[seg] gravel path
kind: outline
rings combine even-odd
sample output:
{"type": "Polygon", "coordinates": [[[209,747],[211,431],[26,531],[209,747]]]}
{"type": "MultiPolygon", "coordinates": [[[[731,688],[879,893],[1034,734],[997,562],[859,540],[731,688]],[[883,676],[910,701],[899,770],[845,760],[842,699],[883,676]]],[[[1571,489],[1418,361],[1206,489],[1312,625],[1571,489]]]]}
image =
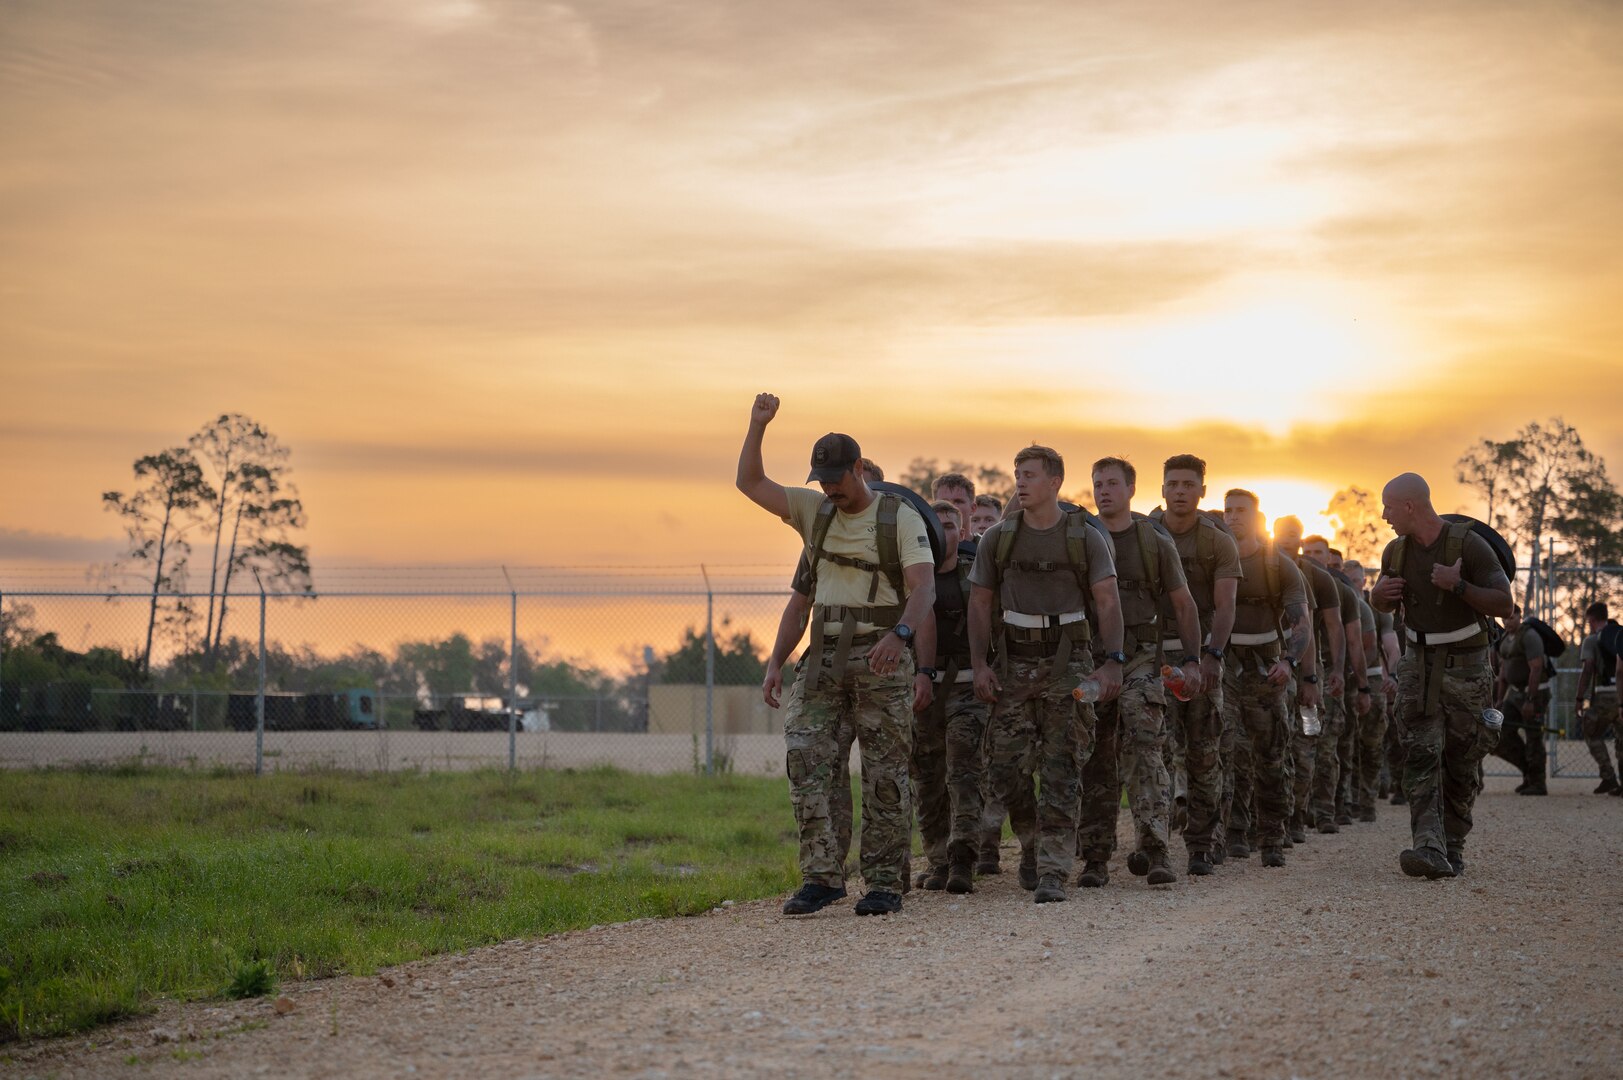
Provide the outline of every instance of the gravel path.
{"type": "Polygon", "coordinates": [[[911,892],[903,915],[858,920],[846,901],[806,920],[780,917],[777,901],[740,904],[697,918],[604,927],[416,963],[376,976],[291,985],[285,1015],[269,1003],[177,1006],[85,1036],[17,1047],[3,1072],[47,1076],[827,1076],[884,1070],[887,1075],[1332,1077],[1385,1076],[1623,1077],[1623,800],[1588,795],[1592,781],[1552,781],[1550,799],[1516,798],[1505,781],[1489,782],[1462,880],[1428,883],[1401,877],[1395,859],[1407,836],[1405,810],[1383,806],[1380,822],[1310,839],[1281,871],[1232,861],[1211,877],[1153,891],[1122,869],[1104,890],[1073,890],[1071,903],[1036,907],[1005,873],[967,897],[911,892]]]}

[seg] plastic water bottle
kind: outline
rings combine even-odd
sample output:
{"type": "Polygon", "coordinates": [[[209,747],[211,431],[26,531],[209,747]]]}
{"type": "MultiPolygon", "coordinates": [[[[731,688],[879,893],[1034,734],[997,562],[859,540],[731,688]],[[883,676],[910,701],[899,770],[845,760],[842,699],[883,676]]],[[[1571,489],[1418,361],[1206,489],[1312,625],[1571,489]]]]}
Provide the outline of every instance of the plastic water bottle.
{"type": "Polygon", "coordinates": [[[1482,723],[1488,728],[1495,731],[1501,730],[1504,719],[1503,713],[1493,707],[1484,710],[1481,716],[1482,723]]]}
{"type": "Polygon", "coordinates": [[[1101,685],[1096,678],[1090,677],[1081,681],[1072,691],[1073,698],[1080,702],[1095,703],[1099,701],[1102,693],[1101,685]]]}
{"type": "Polygon", "coordinates": [[[1322,730],[1319,709],[1315,706],[1303,706],[1300,710],[1302,731],[1303,735],[1310,737],[1318,736],[1322,730]]]}
{"type": "Polygon", "coordinates": [[[1191,700],[1193,695],[1188,692],[1186,682],[1182,674],[1181,670],[1170,665],[1163,665],[1161,672],[1163,684],[1178,700],[1186,702],[1191,700]]]}

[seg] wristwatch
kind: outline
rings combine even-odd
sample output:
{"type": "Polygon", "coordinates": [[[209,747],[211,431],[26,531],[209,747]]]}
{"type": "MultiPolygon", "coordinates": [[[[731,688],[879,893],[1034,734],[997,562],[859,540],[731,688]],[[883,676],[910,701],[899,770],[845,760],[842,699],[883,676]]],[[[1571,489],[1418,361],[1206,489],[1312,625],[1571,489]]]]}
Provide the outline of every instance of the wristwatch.
{"type": "Polygon", "coordinates": [[[1190,664],[1199,664],[1199,656],[1192,654],[1184,656],[1180,662],[1180,666],[1186,666],[1190,664]]]}
{"type": "Polygon", "coordinates": [[[1300,664],[1300,660],[1287,654],[1283,656],[1283,657],[1293,670],[1298,669],[1300,664]]]}
{"type": "Polygon", "coordinates": [[[1129,658],[1124,652],[1117,650],[1105,654],[1106,661],[1114,661],[1125,666],[1129,658]]]}
{"type": "Polygon", "coordinates": [[[1319,683],[1319,676],[1316,674],[1309,674],[1302,677],[1303,682],[1310,685],[1319,683]]]}
{"type": "Polygon", "coordinates": [[[1449,590],[1456,598],[1463,598],[1467,587],[1467,583],[1463,577],[1449,590]]]}
{"type": "Polygon", "coordinates": [[[1219,648],[1213,647],[1208,645],[1203,647],[1203,652],[1212,656],[1221,661],[1224,656],[1224,650],[1219,648]]]}
{"type": "Polygon", "coordinates": [[[1370,689],[1368,685],[1362,685],[1355,687],[1357,693],[1368,695],[1370,693],[1370,689]]]}
{"type": "Polygon", "coordinates": [[[916,668],[916,674],[926,676],[933,680],[938,675],[938,669],[931,667],[921,667],[916,668]]]}
{"type": "Polygon", "coordinates": [[[898,623],[892,631],[904,644],[908,644],[912,642],[914,635],[914,631],[906,623],[898,623]]]}

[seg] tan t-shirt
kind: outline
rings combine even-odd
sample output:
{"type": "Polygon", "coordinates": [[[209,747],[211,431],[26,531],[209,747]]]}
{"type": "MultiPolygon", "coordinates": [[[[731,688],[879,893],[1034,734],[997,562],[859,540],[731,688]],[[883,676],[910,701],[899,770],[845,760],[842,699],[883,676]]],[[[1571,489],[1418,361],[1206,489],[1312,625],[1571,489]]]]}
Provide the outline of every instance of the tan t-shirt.
{"type": "MultiPolygon", "coordinates": [[[[1071,567],[1066,544],[1067,516],[1063,514],[1057,524],[1047,529],[1035,529],[1021,519],[1009,556],[1009,565],[1002,573],[999,602],[1003,610],[1035,615],[1060,615],[1085,610],[1083,593],[1071,567]],[[1047,571],[1021,570],[1015,563],[1050,563],[1055,569],[1047,571]]],[[[972,584],[990,588],[999,588],[995,555],[1001,535],[1015,526],[1015,519],[1006,519],[991,527],[981,539],[970,578],[972,584]]],[[[1090,525],[1083,528],[1089,585],[1114,577],[1116,572],[1111,547],[1099,530],[1090,525]]]]}
{"type": "MultiPolygon", "coordinates": [[[[812,601],[819,605],[860,606],[886,606],[903,604],[886,574],[877,573],[877,589],[869,600],[876,573],[823,560],[816,569],[816,591],[812,601]]],[[[836,510],[824,542],[824,552],[878,563],[877,539],[879,492],[863,511],[853,514],[836,510]]],[[[897,509],[897,548],[903,568],[934,563],[925,523],[916,510],[903,499],[897,509]]],[[[790,512],[789,521],[807,544],[811,542],[817,511],[825,499],[821,492],[805,488],[786,488],[790,512]]],[[[882,628],[869,623],[858,623],[856,633],[866,633],[882,628]]]]}

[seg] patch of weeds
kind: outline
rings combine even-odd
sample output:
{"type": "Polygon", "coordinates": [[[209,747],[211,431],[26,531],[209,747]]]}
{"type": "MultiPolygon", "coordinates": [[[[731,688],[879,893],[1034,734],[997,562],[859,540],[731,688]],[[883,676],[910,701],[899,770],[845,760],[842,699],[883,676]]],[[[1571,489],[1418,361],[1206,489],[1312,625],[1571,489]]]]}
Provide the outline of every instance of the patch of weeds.
{"type": "Polygon", "coordinates": [[[68,880],[68,875],[57,871],[46,871],[42,870],[29,875],[28,879],[34,884],[43,888],[53,888],[65,884],[68,880]]]}
{"type": "Polygon", "coordinates": [[[267,960],[259,959],[239,965],[230,984],[225,991],[225,996],[240,1000],[267,996],[276,989],[277,982],[275,974],[267,960]]]}
{"type": "Polygon", "coordinates": [[[184,1062],[198,1060],[202,1059],[205,1055],[201,1051],[182,1048],[177,1048],[171,1052],[172,1058],[178,1062],[184,1062]]]}
{"type": "Polygon", "coordinates": [[[116,877],[126,878],[143,871],[151,869],[159,865],[157,860],[144,858],[132,858],[114,865],[113,872],[116,877]]]}

